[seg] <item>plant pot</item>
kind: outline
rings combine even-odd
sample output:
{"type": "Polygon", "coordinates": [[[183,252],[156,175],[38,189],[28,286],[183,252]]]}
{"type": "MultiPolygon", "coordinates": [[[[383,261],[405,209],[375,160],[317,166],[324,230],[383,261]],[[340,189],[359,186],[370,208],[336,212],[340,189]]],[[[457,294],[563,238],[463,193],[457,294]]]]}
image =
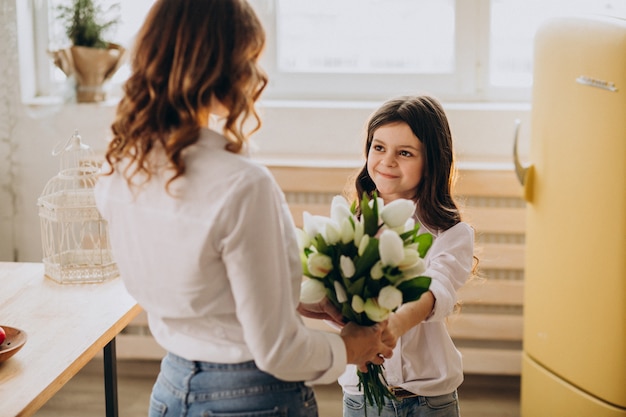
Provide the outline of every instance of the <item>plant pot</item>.
{"type": "Polygon", "coordinates": [[[67,48],[51,52],[52,57],[55,65],[59,68],[68,76],[74,76],[76,83],[76,98],[77,102],[100,102],[106,100],[106,93],[103,88],[104,83],[112,77],[121,64],[126,49],[119,45],[110,43],[107,49],[78,46],[74,46],[67,48]]]}

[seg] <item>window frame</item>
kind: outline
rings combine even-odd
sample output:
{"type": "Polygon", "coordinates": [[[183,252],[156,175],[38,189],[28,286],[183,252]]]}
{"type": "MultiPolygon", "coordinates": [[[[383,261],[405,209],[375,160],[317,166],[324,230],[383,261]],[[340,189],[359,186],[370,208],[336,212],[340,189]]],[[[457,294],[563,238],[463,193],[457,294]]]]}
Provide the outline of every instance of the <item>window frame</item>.
{"type": "MultiPolygon", "coordinates": [[[[287,73],[278,71],[276,60],[276,0],[249,0],[266,28],[267,44],[260,63],[270,76],[270,82],[263,95],[263,100],[302,100],[377,101],[398,95],[422,93],[430,93],[445,101],[468,102],[527,102],[530,98],[530,88],[493,87],[489,83],[489,50],[490,0],[455,0],[455,70],[450,74],[335,74],[313,73],[287,73]]],[[[20,19],[24,30],[30,27],[33,31],[31,45],[20,46],[20,55],[28,55],[23,61],[32,63],[34,67],[22,82],[25,95],[40,101],[64,95],[61,91],[67,91],[68,86],[54,82],[51,71],[52,65],[48,50],[48,0],[28,0],[20,19]]],[[[110,83],[108,87],[112,95],[119,94],[121,86],[110,83]]]]}
{"type": "Polygon", "coordinates": [[[479,76],[476,58],[480,49],[478,34],[479,30],[476,18],[459,18],[459,16],[479,15],[478,10],[482,10],[481,6],[486,4],[488,13],[489,0],[455,0],[455,70],[450,74],[379,74],[341,73],[337,74],[315,73],[288,73],[279,71],[277,67],[276,52],[277,23],[276,18],[276,3],[272,0],[250,0],[266,29],[267,46],[260,63],[270,76],[270,84],[263,96],[268,99],[288,100],[293,99],[379,100],[398,95],[424,92],[428,92],[449,100],[483,100],[476,95],[479,76]]]}

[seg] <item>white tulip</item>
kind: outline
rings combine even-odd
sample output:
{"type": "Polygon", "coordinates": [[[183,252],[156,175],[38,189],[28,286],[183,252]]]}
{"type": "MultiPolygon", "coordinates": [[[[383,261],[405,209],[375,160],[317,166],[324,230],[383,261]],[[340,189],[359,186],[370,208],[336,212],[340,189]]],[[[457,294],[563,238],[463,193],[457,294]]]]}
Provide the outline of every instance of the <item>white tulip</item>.
{"type": "Polygon", "coordinates": [[[405,230],[404,226],[401,226],[392,228],[389,229],[395,232],[400,235],[401,234],[405,232],[405,230]]]}
{"type": "Polygon", "coordinates": [[[362,313],[364,310],[364,300],[358,295],[353,295],[351,306],[354,312],[358,313],[362,313]]]}
{"type": "Polygon", "coordinates": [[[311,240],[309,236],[304,230],[297,228],[296,229],[296,234],[298,246],[301,252],[307,247],[311,245],[311,240]]]}
{"type": "Polygon", "coordinates": [[[404,257],[404,249],[403,242],[399,235],[391,230],[387,229],[382,232],[379,238],[379,249],[380,259],[384,267],[385,266],[398,266],[404,257]]]}
{"type": "Polygon", "coordinates": [[[319,302],[326,296],[326,292],[324,284],[320,280],[314,279],[306,279],[301,283],[300,302],[307,304],[314,304],[319,302]]]}
{"type": "Polygon", "coordinates": [[[341,225],[341,239],[342,243],[346,244],[353,240],[355,235],[353,226],[349,218],[346,218],[342,220],[341,225]]]}
{"type": "Polygon", "coordinates": [[[369,239],[370,239],[369,235],[365,234],[366,235],[363,235],[360,241],[358,248],[358,255],[361,256],[362,256],[369,243],[369,239]]]}
{"type": "Polygon", "coordinates": [[[343,255],[341,255],[340,258],[340,265],[341,271],[344,277],[346,278],[350,278],[354,275],[355,271],[355,266],[351,258],[343,255]]]}
{"type": "Polygon", "coordinates": [[[340,224],[343,220],[352,216],[352,214],[350,210],[350,206],[346,199],[342,195],[338,195],[332,198],[331,207],[330,214],[331,212],[331,218],[336,222],[340,224]]]}
{"type": "Polygon", "coordinates": [[[411,267],[415,264],[420,261],[420,259],[419,255],[416,251],[406,247],[404,247],[404,257],[400,263],[399,262],[398,267],[401,269],[405,269],[411,267]]]}
{"type": "Polygon", "coordinates": [[[318,219],[314,216],[309,213],[306,210],[303,214],[303,229],[307,235],[313,238],[319,233],[319,228],[318,219]]]}
{"type": "Polygon", "coordinates": [[[345,290],[341,283],[338,281],[334,281],[335,294],[339,303],[343,303],[347,301],[347,295],[345,290]]]}
{"type": "Polygon", "coordinates": [[[426,265],[423,259],[419,258],[417,262],[411,266],[407,268],[402,269],[403,280],[417,277],[423,274],[426,270],[426,265]]]}
{"type": "Polygon", "coordinates": [[[381,322],[387,319],[391,311],[380,306],[379,306],[375,299],[370,298],[366,300],[364,306],[364,310],[368,318],[376,322],[381,322]]]}
{"type": "Polygon", "coordinates": [[[338,224],[331,220],[328,220],[322,230],[322,236],[328,245],[333,245],[340,241],[341,237],[341,230],[338,224]]]}
{"type": "Polygon", "coordinates": [[[403,297],[402,292],[393,286],[388,286],[381,289],[379,293],[378,301],[379,306],[388,310],[393,311],[402,304],[403,297]]]}
{"type": "Polygon", "coordinates": [[[394,228],[404,226],[407,221],[415,212],[415,204],[413,201],[405,199],[398,199],[386,204],[380,212],[380,216],[384,223],[391,228],[394,228]]]}
{"type": "Polygon", "coordinates": [[[354,235],[354,242],[355,246],[360,248],[360,244],[362,239],[364,235],[364,226],[362,221],[357,221],[355,222],[354,235]]]}
{"type": "Polygon", "coordinates": [[[323,278],[333,269],[332,260],[329,256],[323,254],[317,253],[312,253],[307,260],[307,266],[309,273],[315,277],[323,278]]]}
{"type": "Polygon", "coordinates": [[[384,274],[382,269],[383,265],[382,265],[381,261],[377,261],[370,270],[370,277],[374,280],[378,280],[382,278],[384,274]]]}
{"type": "Polygon", "coordinates": [[[412,231],[415,227],[415,219],[412,217],[411,217],[405,222],[404,227],[404,232],[412,231]]]}

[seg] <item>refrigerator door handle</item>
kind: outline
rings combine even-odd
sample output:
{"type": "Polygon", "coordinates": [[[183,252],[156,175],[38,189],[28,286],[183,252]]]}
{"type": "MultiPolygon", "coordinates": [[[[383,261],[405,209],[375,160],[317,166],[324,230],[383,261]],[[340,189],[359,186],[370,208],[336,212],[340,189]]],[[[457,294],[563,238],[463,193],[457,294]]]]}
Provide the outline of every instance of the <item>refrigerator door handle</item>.
{"type": "Polygon", "coordinates": [[[527,202],[531,202],[532,196],[532,180],[533,168],[532,164],[527,166],[523,166],[519,159],[518,148],[518,141],[521,122],[518,118],[515,121],[515,126],[513,142],[513,159],[516,175],[520,183],[523,187],[524,192],[523,193],[524,198],[527,202]]]}

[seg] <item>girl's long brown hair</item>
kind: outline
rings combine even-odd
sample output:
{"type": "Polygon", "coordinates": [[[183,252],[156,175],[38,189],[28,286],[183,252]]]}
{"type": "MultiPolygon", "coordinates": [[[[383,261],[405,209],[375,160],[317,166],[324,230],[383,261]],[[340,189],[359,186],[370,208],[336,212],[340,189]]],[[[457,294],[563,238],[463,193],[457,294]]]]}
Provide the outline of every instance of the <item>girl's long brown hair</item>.
{"type": "Polygon", "coordinates": [[[149,181],[152,174],[148,157],[157,144],[162,148],[174,172],[167,185],[185,173],[183,151],[198,141],[202,113],[209,107],[213,95],[230,111],[224,123],[224,134],[230,139],[227,150],[238,153],[247,141],[250,134],[259,129],[261,122],[254,105],[267,83],[267,76],[256,64],[265,44],[265,33],[255,13],[245,0],[158,0],[151,9],[137,36],[132,59],[132,74],[124,86],[124,95],[119,104],[112,128],[113,136],[106,153],[106,159],[113,171],[118,162],[127,158],[130,162],[124,172],[128,183],[137,173],[143,173],[149,181]],[[244,132],[244,124],[251,116],[256,122],[248,132],[244,132]]]}
{"type": "MultiPolygon", "coordinates": [[[[427,226],[439,230],[446,230],[461,221],[459,210],[452,196],[452,190],[455,178],[454,157],[451,131],[444,111],[438,100],[429,96],[407,96],[393,99],[386,102],[368,120],[365,154],[367,158],[373,139],[374,132],[381,126],[397,122],[404,122],[409,126],[414,134],[423,144],[425,161],[421,180],[415,191],[418,219],[427,226]]],[[[355,182],[358,202],[365,191],[370,198],[377,187],[368,174],[367,161],[357,177],[355,182]]]]}

